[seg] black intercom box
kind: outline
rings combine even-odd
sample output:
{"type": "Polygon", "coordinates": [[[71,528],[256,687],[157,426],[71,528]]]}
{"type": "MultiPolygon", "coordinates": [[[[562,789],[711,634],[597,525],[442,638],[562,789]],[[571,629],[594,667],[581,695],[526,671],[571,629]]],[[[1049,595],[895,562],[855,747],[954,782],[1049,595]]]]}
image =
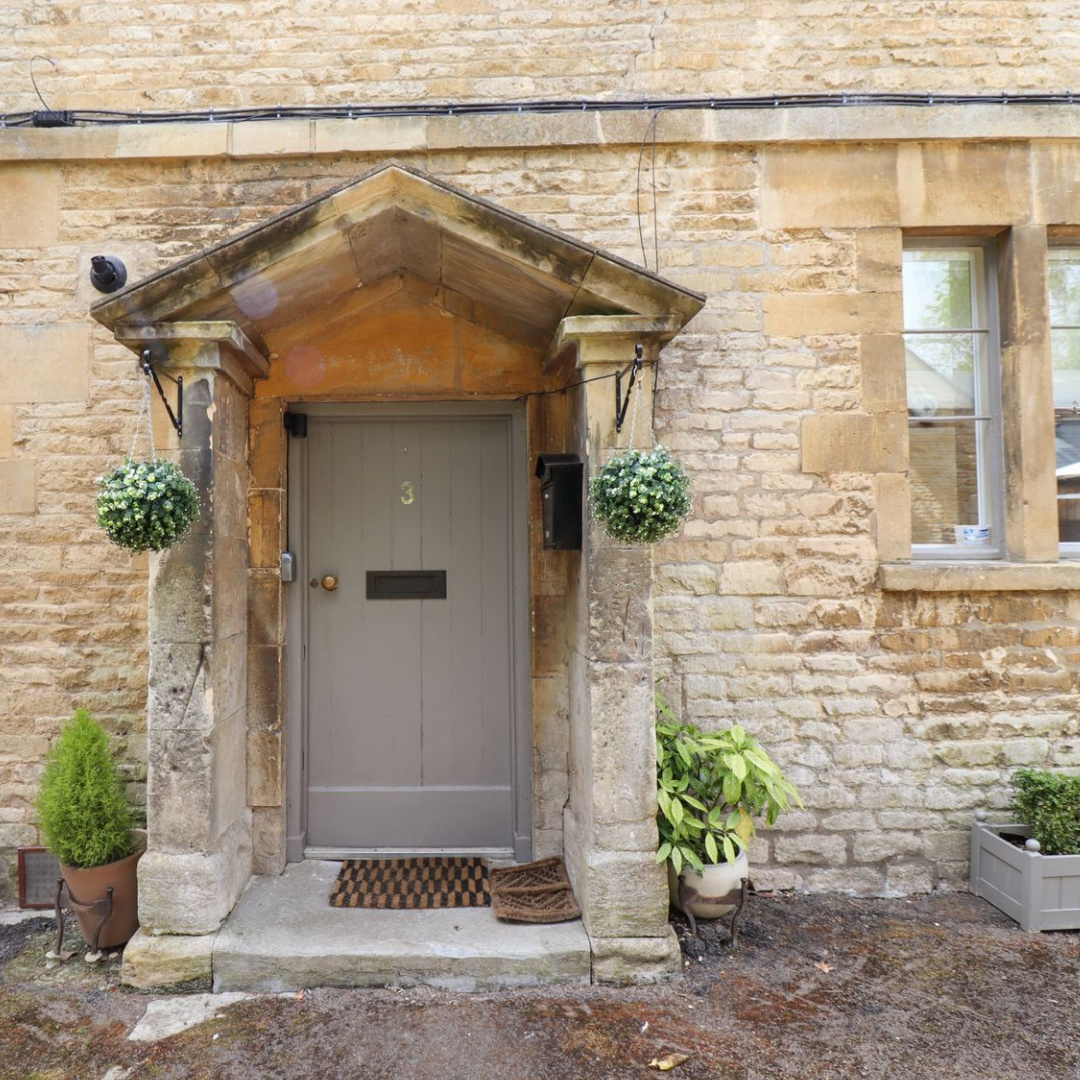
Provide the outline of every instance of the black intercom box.
{"type": "Polygon", "coordinates": [[[544,549],[569,550],[580,550],[582,546],[583,510],[582,489],[584,464],[578,455],[566,453],[545,453],[538,456],[535,474],[541,481],[543,533],[543,545],[544,549]]]}

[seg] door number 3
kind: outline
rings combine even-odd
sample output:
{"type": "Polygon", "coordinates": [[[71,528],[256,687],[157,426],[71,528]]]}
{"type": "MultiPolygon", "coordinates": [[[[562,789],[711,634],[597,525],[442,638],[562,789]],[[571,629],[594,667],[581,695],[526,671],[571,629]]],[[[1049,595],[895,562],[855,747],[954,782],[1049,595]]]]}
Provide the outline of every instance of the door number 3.
{"type": "Polygon", "coordinates": [[[415,499],[415,490],[412,482],[406,481],[401,484],[401,494],[400,498],[403,505],[409,505],[413,503],[415,499]]]}

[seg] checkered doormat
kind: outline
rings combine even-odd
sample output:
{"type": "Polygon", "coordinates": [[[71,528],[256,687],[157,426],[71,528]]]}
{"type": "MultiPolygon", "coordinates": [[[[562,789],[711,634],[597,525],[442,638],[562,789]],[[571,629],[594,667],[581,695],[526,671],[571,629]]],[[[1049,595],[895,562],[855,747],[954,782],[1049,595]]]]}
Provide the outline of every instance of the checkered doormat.
{"type": "Polygon", "coordinates": [[[489,906],[490,902],[488,870],[485,859],[471,857],[416,857],[398,859],[344,860],[330,896],[330,906],[341,907],[391,909],[416,909],[489,906]]]}

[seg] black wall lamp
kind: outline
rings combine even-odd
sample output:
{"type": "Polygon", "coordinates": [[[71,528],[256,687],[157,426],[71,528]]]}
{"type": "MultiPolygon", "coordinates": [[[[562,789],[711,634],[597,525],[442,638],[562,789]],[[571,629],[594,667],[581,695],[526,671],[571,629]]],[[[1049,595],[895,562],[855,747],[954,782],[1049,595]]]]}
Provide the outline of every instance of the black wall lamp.
{"type": "Polygon", "coordinates": [[[127,279],[127,270],[122,260],[115,256],[95,255],[91,259],[90,281],[97,291],[108,294],[117,291],[123,287],[127,279]]]}

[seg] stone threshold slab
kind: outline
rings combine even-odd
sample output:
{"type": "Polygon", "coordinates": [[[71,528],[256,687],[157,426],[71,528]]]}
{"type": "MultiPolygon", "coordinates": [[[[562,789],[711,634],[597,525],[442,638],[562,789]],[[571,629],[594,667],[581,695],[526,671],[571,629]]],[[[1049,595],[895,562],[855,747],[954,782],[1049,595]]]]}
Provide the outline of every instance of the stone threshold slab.
{"type": "Polygon", "coordinates": [[[316,987],[382,987],[426,985],[454,991],[485,991],[516,987],[572,983],[587,984],[591,981],[590,941],[580,921],[550,925],[508,924],[495,919],[490,908],[405,911],[330,908],[328,898],[340,864],[314,860],[289,865],[282,876],[254,878],[219,932],[213,948],[213,987],[216,992],[244,991],[281,992],[316,987]]]}

